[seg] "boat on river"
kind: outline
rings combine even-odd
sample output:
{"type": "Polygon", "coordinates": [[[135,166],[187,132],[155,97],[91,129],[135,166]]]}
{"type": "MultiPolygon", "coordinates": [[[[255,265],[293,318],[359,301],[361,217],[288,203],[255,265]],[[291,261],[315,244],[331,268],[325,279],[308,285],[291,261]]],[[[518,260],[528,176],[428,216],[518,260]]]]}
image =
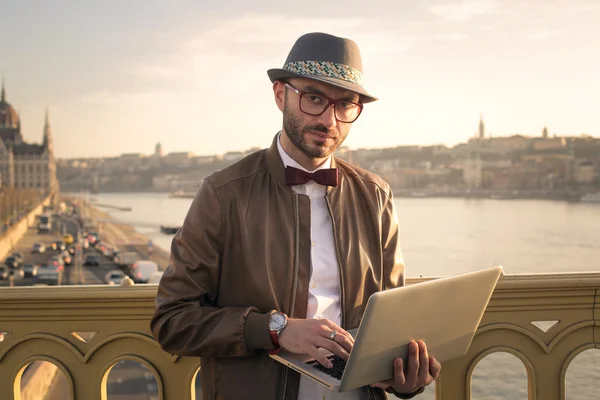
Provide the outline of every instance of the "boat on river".
{"type": "Polygon", "coordinates": [[[176,225],[161,225],[160,228],[161,232],[167,234],[176,234],[177,232],[180,228],[180,226],[176,225]]]}

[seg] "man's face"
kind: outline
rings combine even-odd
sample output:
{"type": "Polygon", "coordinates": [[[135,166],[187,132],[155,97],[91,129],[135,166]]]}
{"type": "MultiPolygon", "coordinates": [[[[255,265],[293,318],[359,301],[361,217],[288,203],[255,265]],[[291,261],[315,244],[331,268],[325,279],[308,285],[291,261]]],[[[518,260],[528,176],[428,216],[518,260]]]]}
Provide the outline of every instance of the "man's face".
{"type": "MultiPolygon", "coordinates": [[[[326,158],[338,148],[345,140],[350,130],[352,123],[344,123],[336,120],[334,108],[330,105],[321,116],[314,116],[306,114],[299,109],[299,95],[290,89],[286,87],[283,115],[283,127],[290,140],[303,154],[312,159],[319,159],[326,158]]],[[[359,102],[359,95],[353,92],[347,91],[313,80],[297,78],[289,80],[290,85],[303,92],[308,92],[328,97],[335,100],[342,99],[355,102],[359,102]]]]}

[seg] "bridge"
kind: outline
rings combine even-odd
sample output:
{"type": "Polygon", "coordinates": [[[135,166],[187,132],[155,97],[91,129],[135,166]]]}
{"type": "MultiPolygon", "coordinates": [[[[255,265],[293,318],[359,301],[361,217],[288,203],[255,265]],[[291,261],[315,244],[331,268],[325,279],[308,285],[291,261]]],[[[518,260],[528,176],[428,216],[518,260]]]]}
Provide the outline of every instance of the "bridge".
{"type": "MultiPolygon", "coordinates": [[[[196,399],[195,385],[200,363],[198,358],[172,356],[161,350],[150,334],[149,322],[153,314],[157,285],[109,286],[89,285],[82,286],[0,288],[0,369],[7,372],[0,375],[0,398],[9,400],[20,399],[21,378],[24,370],[32,361],[41,360],[50,363],[66,382],[67,394],[64,399],[106,400],[108,375],[122,361],[141,363],[156,383],[156,393],[160,399],[196,399]],[[87,339],[79,340],[72,333],[87,339]]],[[[515,356],[524,369],[526,376],[527,398],[531,400],[564,400],[567,392],[566,377],[574,359],[583,352],[600,346],[600,337],[596,331],[600,323],[599,309],[600,273],[584,273],[577,274],[509,275],[501,278],[474,339],[467,354],[458,359],[445,363],[435,389],[437,400],[468,400],[472,398],[471,385],[476,366],[492,354],[502,352],[515,356]]],[[[595,398],[584,391],[584,396],[575,395],[570,399],[595,398]]],[[[428,279],[409,279],[408,284],[418,283],[428,279]]],[[[502,381],[505,389],[515,383],[502,381]]]]}

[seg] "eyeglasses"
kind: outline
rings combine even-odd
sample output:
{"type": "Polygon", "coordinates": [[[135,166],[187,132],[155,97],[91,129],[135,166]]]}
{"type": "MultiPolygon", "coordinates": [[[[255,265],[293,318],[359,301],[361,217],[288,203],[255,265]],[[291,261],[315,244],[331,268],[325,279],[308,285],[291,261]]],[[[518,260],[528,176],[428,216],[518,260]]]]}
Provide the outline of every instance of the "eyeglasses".
{"type": "Polygon", "coordinates": [[[286,82],[285,86],[296,93],[299,97],[299,109],[306,114],[314,116],[320,116],[327,110],[330,105],[333,105],[335,117],[337,121],[345,123],[351,123],[355,121],[361,113],[363,108],[362,104],[342,99],[336,100],[327,97],[323,95],[301,91],[295,88],[286,82]]]}

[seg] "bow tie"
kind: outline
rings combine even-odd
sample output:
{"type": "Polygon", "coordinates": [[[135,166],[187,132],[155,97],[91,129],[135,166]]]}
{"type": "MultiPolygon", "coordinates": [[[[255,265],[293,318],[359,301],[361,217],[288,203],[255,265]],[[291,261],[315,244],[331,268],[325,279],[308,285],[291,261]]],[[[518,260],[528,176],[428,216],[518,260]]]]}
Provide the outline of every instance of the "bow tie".
{"type": "Polygon", "coordinates": [[[296,168],[287,166],[285,169],[285,177],[287,185],[300,185],[305,184],[311,180],[325,186],[337,186],[338,182],[338,172],[337,168],[321,169],[312,173],[296,168]]]}

